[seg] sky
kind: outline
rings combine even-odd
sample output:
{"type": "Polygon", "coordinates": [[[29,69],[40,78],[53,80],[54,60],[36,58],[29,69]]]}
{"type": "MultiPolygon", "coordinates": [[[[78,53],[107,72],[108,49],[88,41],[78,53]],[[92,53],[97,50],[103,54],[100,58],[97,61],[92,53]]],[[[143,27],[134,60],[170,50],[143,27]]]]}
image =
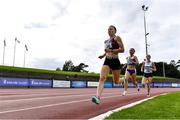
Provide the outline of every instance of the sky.
{"type": "Polygon", "coordinates": [[[4,39],[6,42],[4,64],[5,65],[13,66],[15,38],[21,42],[16,44],[15,59],[15,66],[23,67],[24,63],[24,54],[25,56],[25,67],[49,69],[55,70],[59,66],[61,69],[66,60],[71,60],[76,65],[84,63],[90,66],[86,70],[93,72],[99,73],[101,69],[104,59],[100,60],[98,56],[104,53],[104,41],[109,38],[107,30],[108,30],[109,25],[114,25],[117,29],[116,35],[120,36],[123,42],[125,49],[124,53],[119,54],[119,58],[122,64],[126,62],[126,58],[129,54],[129,48],[135,48],[136,52],[135,54],[138,58],[140,63],[144,60],[145,56],[144,19],[143,20],[144,14],[141,6],[144,4],[150,8],[145,12],[146,18],[147,31],[149,34],[147,37],[148,45],[148,52],[152,57],[152,61],[157,62],[163,61],[168,63],[172,60],[178,61],[180,58],[180,5],[180,0],[0,0],[0,64],[3,64],[3,57],[4,39]],[[25,54],[25,44],[27,45],[28,49],[25,54]]]}

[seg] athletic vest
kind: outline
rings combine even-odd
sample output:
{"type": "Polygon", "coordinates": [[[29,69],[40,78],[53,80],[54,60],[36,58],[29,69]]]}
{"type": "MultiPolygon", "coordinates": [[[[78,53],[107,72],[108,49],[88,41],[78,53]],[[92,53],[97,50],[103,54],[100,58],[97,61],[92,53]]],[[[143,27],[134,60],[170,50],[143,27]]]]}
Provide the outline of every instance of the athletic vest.
{"type": "Polygon", "coordinates": [[[112,39],[109,39],[104,42],[105,44],[105,50],[106,48],[111,49],[118,49],[119,47],[119,45],[116,40],[115,41],[113,37],[112,39]]]}
{"type": "Polygon", "coordinates": [[[153,65],[152,67],[152,62],[145,62],[144,67],[144,73],[152,73],[153,72],[152,69],[153,65]]]}
{"type": "Polygon", "coordinates": [[[135,58],[135,56],[131,56],[133,57],[130,56],[128,57],[127,58],[127,65],[135,66],[134,62],[136,61],[135,58]]]}

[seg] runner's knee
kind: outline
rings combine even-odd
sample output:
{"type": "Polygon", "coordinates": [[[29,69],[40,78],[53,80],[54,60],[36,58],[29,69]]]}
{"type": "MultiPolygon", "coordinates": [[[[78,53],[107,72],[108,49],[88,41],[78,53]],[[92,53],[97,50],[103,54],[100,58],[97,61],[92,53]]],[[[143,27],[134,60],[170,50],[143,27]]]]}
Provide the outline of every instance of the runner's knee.
{"type": "Polygon", "coordinates": [[[128,79],[126,77],[124,81],[127,82],[128,82],[128,79]]]}
{"type": "Polygon", "coordinates": [[[119,84],[119,79],[117,79],[113,82],[116,84],[119,84]]]}
{"type": "Polygon", "coordinates": [[[102,77],[101,76],[99,80],[103,82],[104,82],[106,78],[107,77],[103,76],[102,77]]]}
{"type": "Polygon", "coordinates": [[[150,86],[152,84],[149,82],[147,82],[147,85],[150,86]]]}

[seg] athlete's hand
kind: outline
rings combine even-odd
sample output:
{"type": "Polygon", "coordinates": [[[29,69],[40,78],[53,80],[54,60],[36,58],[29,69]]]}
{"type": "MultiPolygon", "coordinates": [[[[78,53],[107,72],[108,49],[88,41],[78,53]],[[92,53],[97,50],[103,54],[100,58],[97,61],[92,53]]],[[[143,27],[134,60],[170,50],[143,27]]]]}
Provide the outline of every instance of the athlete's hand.
{"type": "Polygon", "coordinates": [[[104,55],[101,55],[97,58],[101,59],[104,58],[104,55]]]}

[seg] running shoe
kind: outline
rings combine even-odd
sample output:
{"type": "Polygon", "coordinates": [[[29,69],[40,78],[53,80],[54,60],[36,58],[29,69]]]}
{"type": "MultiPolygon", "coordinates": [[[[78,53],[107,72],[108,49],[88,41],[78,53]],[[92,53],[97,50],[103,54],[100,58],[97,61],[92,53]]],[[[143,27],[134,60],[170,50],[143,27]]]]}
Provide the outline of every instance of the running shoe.
{"type": "Polygon", "coordinates": [[[123,94],[123,96],[127,96],[127,91],[124,91],[123,94]]]}
{"type": "Polygon", "coordinates": [[[96,104],[99,104],[100,103],[100,99],[97,97],[96,96],[92,96],[92,102],[96,104]]]}
{"type": "Polygon", "coordinates": [[[140,87],[138,85],[137,91],[139,92],[140,91],[140,87]]]}
{"type": "Polygon", "coordinates": [[[150,97],[150,94],[147,94],[147,97],[150,97]]]}

